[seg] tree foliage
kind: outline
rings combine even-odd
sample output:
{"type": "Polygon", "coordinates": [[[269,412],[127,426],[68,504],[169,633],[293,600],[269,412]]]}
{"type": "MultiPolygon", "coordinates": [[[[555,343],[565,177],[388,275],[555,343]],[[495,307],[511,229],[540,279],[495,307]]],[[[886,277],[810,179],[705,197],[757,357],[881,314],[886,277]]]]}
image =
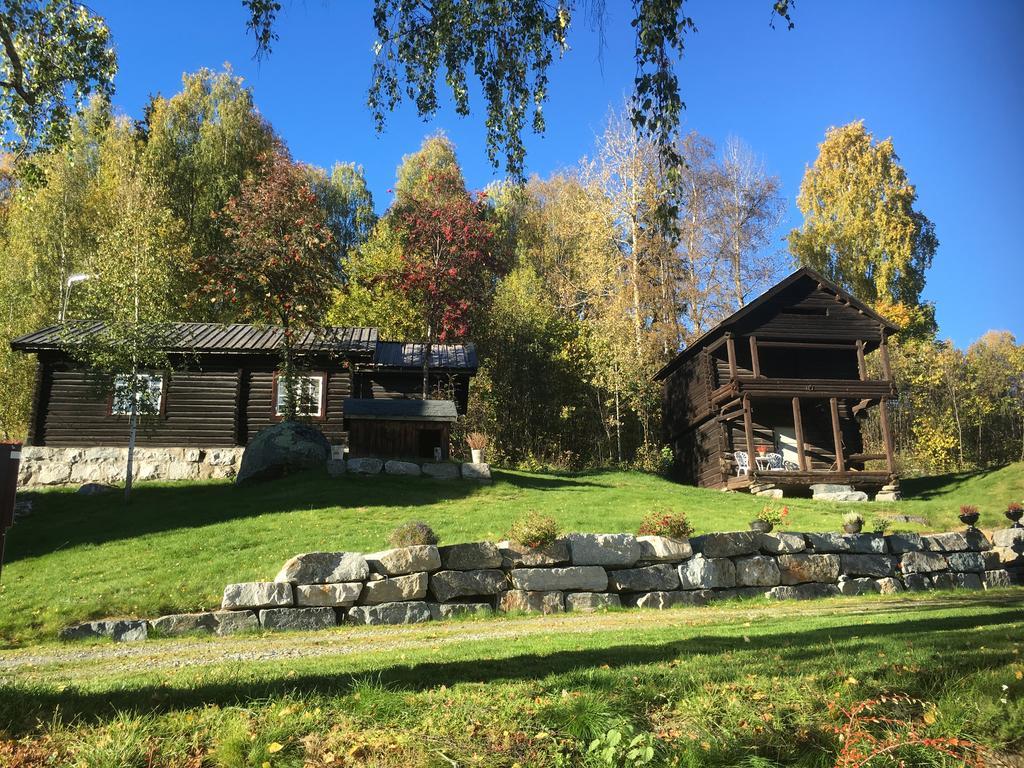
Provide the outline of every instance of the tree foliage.
{"type": "Polygon", "coordinates": [[[905,318],[912,333],[934,331],[933,311],[921,303],[926,274],[938,245],[932,222],[916,208],[917,194],[898,158],[891,138],[876,142],[861,120],[827,131],[816,161],[805,173],[796,203],[805,217],[802,226],[789,234],[789,247],[797,262],[813,267],[893,319],[905,318]]]}
{"type": "Polygon", "coordinates": [[[0,115],[6,144],[21,149],[52,146],[62,143],[68,136],[73,112],[81,108],[92,94],[110,97],[113,92],[113,80],[117,67],[116,56],[105,21],[80,3],[69,0],[4,0],[0,5],[0,115]]]}

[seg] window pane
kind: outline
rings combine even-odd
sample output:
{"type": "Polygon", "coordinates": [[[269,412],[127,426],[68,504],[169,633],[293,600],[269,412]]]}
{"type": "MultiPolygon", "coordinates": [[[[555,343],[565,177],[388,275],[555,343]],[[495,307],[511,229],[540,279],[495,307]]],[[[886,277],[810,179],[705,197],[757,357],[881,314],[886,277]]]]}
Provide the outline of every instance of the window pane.
{"type": "Polygon", "coordinates": [[[114,389],[111,404],[111,413],[115,415],[130,415],[132,410],[132,400],[136,401],[138,413],[147,415],[160,413],[163,382],[162,376],[149,374],[136,374],[136,385],[133,392],[131,375],[121,374],[114,377],[114,389]]]}
{"type": "MultiPolygon", "coordinates": [[[[301,376],[296,378],[296,410],[298,415],[307,416],[321,416],[321,409],[323,376],[301,376]]],[[[276,416],[283,416],[285,412],[286,388],[286,382],[283,376],[277,378],[276,416]]]]}

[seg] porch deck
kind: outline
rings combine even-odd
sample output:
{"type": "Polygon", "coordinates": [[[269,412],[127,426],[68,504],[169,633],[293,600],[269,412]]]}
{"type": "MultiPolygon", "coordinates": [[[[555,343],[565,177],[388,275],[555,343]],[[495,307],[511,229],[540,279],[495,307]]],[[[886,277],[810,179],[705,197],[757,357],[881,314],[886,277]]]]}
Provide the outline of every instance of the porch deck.
{"type": "Polygon", "coordinates": [[[753,484],[769,484],[783,489],[790,488],[806,488],[813,484],[840,484],[849,485],[857,489],[871,488],[876,490],[889,482],[896,476],[886,471],[826,470],[796,471],[778,470],[768,471],[752,470],[749,475],[735,476],[730,477],[727,483],[728,490],[747,490],[753,484]]]}

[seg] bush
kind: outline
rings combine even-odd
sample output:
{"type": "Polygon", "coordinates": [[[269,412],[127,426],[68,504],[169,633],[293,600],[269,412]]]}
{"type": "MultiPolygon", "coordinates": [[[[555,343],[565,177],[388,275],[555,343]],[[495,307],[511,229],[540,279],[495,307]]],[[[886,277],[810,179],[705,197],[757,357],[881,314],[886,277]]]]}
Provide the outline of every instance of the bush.
{"type": "Polygon", "coordinates": [[[842,521],[844,525],[863,525],[865,521],[862,515],[856,512],[852,512],[842,515],[842,521]]]}
{"type": "Polygon", "coordinates": [[[388,541],[391,546],[397,548],[418,545],[436,545],[439,541],[438,537],[427,523],[420,521],[410,521],[395,528],[388,537],[388,541]]]}
{"type": "Polygon", "coordinates": [[[633,469],[651,474],[667,475],[672,467],[673,459],[672,449],[668,445],[659,447],[649,444],[640,446],[637,450],[632,466],[633,469]]]}
{"type": "Polygon", "coordinates": [[[694,530],[685,513],[664,511],[665,512],[652,512],[644,517],[638,530],[638,535],[656,535],[676,539],[686,539],[690,537],[694,530]]]}
{"type": "Polygon", "coordinates": [[[557,539],[560,533],[559,527],[554,518],[534,512],[530,512],[515,521],[506,535],[510,541],[533,549],[543,548],[550,545],[557,539]]]}

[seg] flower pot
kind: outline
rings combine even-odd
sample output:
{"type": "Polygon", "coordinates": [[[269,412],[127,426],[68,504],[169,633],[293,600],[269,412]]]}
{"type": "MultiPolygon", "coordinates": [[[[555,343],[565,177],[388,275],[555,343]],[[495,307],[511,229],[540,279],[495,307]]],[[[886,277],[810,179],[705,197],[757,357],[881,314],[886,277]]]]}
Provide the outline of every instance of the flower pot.
{"type": "Polygon", "coordinates": [[[962,523],[973,529],[980,516],[979,512],[973,512],[971,513],[962,513],[958,516],[962,523]]]}
{"type": "Polygon", "coordinates": [[[1020,509],[1007,509],[1004,514],[1011,522],[1013,528],[1019,528],[1023,527],[1020,522],[1021,519],[1024,514],[1024,510],[1020,509]]]}
{"type": "Polygon", "coordinates": [[[864,523],[844,523],[842,527],[844,532],[848,534],[860,534],[864,523]]]}
{"type": "Polygon", "coordinates": [[[749,525],[750,530],[757,533],[768,533],[772,531],[773,527],[773,523],[763,520],[757,519],[750,522],[749,525]]]}
{"type": "Polygon", "coordinates": [[[471,450],[472,463],[478,464],[483,462],[483,449],[473,448],[471,450]]]}

